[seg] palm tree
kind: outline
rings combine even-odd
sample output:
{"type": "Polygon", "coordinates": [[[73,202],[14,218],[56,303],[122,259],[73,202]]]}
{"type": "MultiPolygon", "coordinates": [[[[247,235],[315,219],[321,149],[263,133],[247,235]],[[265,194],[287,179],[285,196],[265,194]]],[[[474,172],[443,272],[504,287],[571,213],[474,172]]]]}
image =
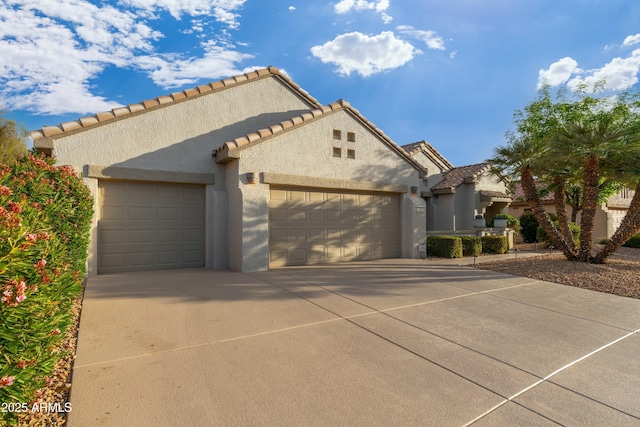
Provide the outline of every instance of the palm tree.
{"type": "Polygon", "coordinates": [[[508,144],[495,150],[494,158],[487,160],[494,163],[495,168],[506,175],[520,176],[524,192],[536,218],[556,246],[562,250],[567,259],[585,262],[601,262],[635,232],[640,222],[637,217],[639,200],[631,207],[620,231],[605,248],[609,253],[602,252],[593,258],[593,234],[597,209],[602,200],[600,189],[607,188],[607,193],[618,186],[623,178],[636,184],[638,180],[628,179],[631,161],[639,171],[640,147],[640,94],[631,95],[624,93],[614,99],[586,96],[584,91],[578,93],[578,101],[566,102],[561,93],[559,103],[552,100],[547,87],[540,91],[537,100],[515,114],[516,132],[507,132],[508,144]],[[568,185],[572,188],[581,188],[581,228],[579,249],[575,246],[566,209],[567,198],[566,189],[568,185]],[[559,230],[552,223],[541,205],[533,176],[544,182],[553,191],[559,230]]]}
{"type": "Polygon", "coordinates": [[[510,133],[506,135],[512,139],[507,146],[497,147],[494,151],[494,157],[487,160],[492,166],[491,173],[496,176],[519,176],[522,188],[526,198],[539,224],[545,231],[556,247],[560,248],[567,259],[574,259],[576,255],[572,237],[567,241],[551,220],[540,200],[539,192],[536,186],[533,170],[537,169],[545,155],[546,147],[543,141],[525,138],[517,138],[514,134],[510,133]]]}

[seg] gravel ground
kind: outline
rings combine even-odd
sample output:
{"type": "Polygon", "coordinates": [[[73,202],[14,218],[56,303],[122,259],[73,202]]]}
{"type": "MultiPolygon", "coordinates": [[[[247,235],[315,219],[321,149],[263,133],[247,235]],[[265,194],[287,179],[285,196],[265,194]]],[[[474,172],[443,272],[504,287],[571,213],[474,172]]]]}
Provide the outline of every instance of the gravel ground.
{"type": "MultiPolygon", "coordinates": [[[[45,388],[41,390],[35,400],[36,403],[56,405],[58,408],[65,409],[65,403],[69,402],[69,397],[71,386],[71,376],[77,341],[77,337],[82,300],[82,295],[77,298],[72,308],[73,323],[67,332],[58,350],[65,355],[58,362],[55,366],[53,375],[47,380],[47,384],[45,388]]],[[[41,427],[57,427],[66,425],[66,412],[44,411],[40,412],[28,412],[20,414],[18,421],[18,426],[41,427]]],[[[34,402],[29,402],[29,407],[32,407],[34,402]]]]}
{"type": "MultiPolygon", "coordinates": [[[[482,262],[477,265],[478,268],[567,285],[633,298],[640,299],[640,249],[626,248],[621,248],[604,264],[598,265],[566,261],[563,255],[556,253],[550,254],[542,252],[539,257],[513,259],[496,262],[482,262]]],[[[516,245],[522,251],[531,251],[533,247],[525,245],[516,245]]]]}

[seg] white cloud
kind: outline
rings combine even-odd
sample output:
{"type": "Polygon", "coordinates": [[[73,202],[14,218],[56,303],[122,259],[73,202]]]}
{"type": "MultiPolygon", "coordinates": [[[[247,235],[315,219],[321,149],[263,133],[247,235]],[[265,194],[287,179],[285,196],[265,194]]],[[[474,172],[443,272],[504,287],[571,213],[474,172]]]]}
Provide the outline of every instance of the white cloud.
{"type": "Polygon", "coordinates": [[[296,9],[296,7],[294,6],[289,6],[288,9],[290,11],[295,11],[296,9]]]}
{"type": "Polygon", "coordinates": [[[180,19],[182,15],[196,16],[205,15],[213,15],[216,20],[227,25],[232,28],[237,28],[238,24],[237,20],[238,14],[234,12],[243,6],[246,0],[144,0],[120,0],[120,4],[131,6],[149,13],[153,13],[159,10],[167,10],[175,19],[180,19]]]}
{"type": "Polygon", "coordinates": [[[575,91],[578,87],[585,86],[590,89],[600,82],[605,82],[605,89],[615,91],[628,89],[635,85],[638,81],[638,75],[640,72],[640,49],[635,49],[629,58],[615,58],[601,68],[590,71],[588,76],[584,77],[575,77],[568,82],[568,86],[575,91]]]}
{"type": "Polygon", "coordinates": [[[368,0],[342,0],[334,5],[335,12],[339,14],[344,14],[349,12],[352,10],[371,10],[380,13],[384,23],[389,23],[394,19],[389,15],[386,12],[390,5],[390,0],[366,1],[368,0]]]}
{"type": "Polygon", "coordinates": [[[629,46],[640,43],[640,32],[639,34],[631,35],[626,37],[623,42],[623,46],[629,46]]]}
{"type": "MultiPolygon", "coordinates": [[[[191,83],[203,78],[212,79],[238,73],[238,64],[252,57],[236,51],[232,46],[219,40],[221,47],[210,41],[202,43],[203,55],[189,57],[179,53],[158,53],[156,43],[164,35],[151,27],[153,17],[139,14],[139,10],[96,5],[88,0],[0,0],[0,107],[15,110],[26,110],[42,114],[86,113],[109,110],[119,104],[97,94],[90,82],[109,67],[147,72],[153,81],[164,88],[191,83]]],[[[197,11],[200,4],[231,11],[243,4],[244,0],[213,1],[185,0],[179,2],[135,0],[145,7],[151,8],[170,3],[184,14],[197,11]]],[[[193,20],[195,31],[202,32],[197,20],[193,20]]]]}
{"type": "Polygon", "coordinates": [[[393,32],[387,31],[375,36],[369,36],[358,32],[354,32],[337,36],[335,39],[320,46],[311,47],[312,54],[317,57],[324,63],[332,63],[338,65],[338,73],[349,76],[353,71],[365,77],[377,73],[397,68],[402,66],[414,58],[413,57],[421,52],[410,44],[395,37],[393,32]]]}
{"type": "Polygon", "coordinates": [[[539,70],[538,87],[539,88],[545,85],[556,86],[566,83],[571,77],[574,74],[580,73],[582,71],[578,67],[578,63],[573,59],[569,57],[565,57],[552,64],[547,70],[539,70]]]}
{"type": "Polygon", "coordinates": [[[402,25],[397,27],[398,31],[405,36],[423,41],[429,49],[445,50],[444,39],[437,35],[437,32],[429,30],[416,30],[414,27],[406,25],[402,25]]]}
{"type": "Polygon", "coordinates": [[[574,59],[567,57],[561,59],[552,65],[546,70],[540,70],[539,74],[538,87],[547,84],[553,87],[565,84],[573,91],[580,89],[593,90],[596,85],[604,82],[604,89],[612,91],[618,91],[628,89],[638,83],[638,75],[640,72],[640,49],[635,49],[628,58],[622,58],[618,57],[613,59],[602,67],[586,71],[579,68],[577,63],[574,59]]]}
{"type": "Polygon", "coordinates": [[[193,84],[204,77],[214,80],[225,76],[241,74],[235,64],[253,57],[252,55],[244,54],[226,49],[217,45],[213,42],[208,42],[203,45],[206,52],[204,56],[185,59],[176,54],[154,55],[136,58],[135,63],[142,69],[148,72],[155,84],[167,89],[189,84],[193,84]]]}

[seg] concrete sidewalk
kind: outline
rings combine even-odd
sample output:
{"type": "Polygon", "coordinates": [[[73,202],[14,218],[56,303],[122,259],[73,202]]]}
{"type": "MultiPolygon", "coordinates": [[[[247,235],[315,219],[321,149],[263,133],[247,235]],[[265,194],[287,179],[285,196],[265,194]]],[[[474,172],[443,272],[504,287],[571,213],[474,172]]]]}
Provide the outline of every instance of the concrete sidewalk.
{"type": "Polygon", "coordinates": [[[201,269],[152,271],[91,277],[86,287],[74,373],[68,426],[358,425],[639,425],[640,417],[640,300],[636,300],[455,265],[415,260],[381,260],[369,262],[274,270],[249,274],[201,269]]]}

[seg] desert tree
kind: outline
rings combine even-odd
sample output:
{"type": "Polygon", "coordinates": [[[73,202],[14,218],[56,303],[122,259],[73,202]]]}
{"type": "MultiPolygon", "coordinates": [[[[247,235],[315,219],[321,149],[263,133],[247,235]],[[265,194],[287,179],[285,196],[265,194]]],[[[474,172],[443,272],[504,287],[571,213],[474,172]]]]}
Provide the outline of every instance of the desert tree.
{"type": "Polygon", "coordinates": [[[25,143],[26,131],[14,121],[6,118],[4,112],[0,110],[0,163],[10,163],[12,162],[21,155],[27,153],[27,148],[25,143]]]}
{"type": "Polygon", "coordinates": [[[633,202],[623,223],[624,229],[604,248],[608,253],[600,253],[593,257],[593,236],[597,206],[624,184],[635,187],[640,179],[640,174],[634,174],[640,154],[640,103],[638,93],[623,93],[616,96],[595,96],[605,85],[601,83],[588,94],[585,86],[577,89],[572,100],[567,99],[566,91],[561,91],[553,98],[548,87],[541,88],[536,100],[514,114],[515,130],[507,132],[507,145],[494,149],[494,157],[488,160],[493,164],[495,171],[520,180],[526,199],[538,221],[553,242],[570,261],[601,262],[624,242],[623,238],[635,230],[637,207],[633,202]],[[574,214],[568,215],[566,206],[572,199],[578,203],[581,211],[580,238],[579,245],[575,244],[570,228],[570,220],[575,218],[574,214]],[[540,190],[553,191],[558,227],[553,223],[540,202],[540,190]],[[526,163],[519,153],[527,152],[526,163]],[[567,189],[571,192],[568,198],[567,189]]]}

